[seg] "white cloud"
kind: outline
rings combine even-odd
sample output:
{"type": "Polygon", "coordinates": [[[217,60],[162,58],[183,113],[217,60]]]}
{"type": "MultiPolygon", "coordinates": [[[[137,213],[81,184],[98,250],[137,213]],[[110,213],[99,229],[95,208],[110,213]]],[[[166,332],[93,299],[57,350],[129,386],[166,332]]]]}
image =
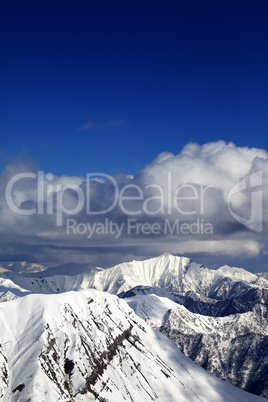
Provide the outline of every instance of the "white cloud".
{"type": "MultiPolygon", "coordinates": [[[[17,173],[25,171],[36,172],[38,167],[24,163],[10,165],[0,174],[0,230],[1,238],[0,261],[2,255],[18,255],[31,253],[34,246],[39,259],[46,259],[48,253],[54,258],[69,259],[74,261],[96,260],[100,257],[107,261],[113,256],[122,261],[130,255],[143,256],[152,253],[156,254],[166,251],[183,254],[209,254],[214,256],[249,258],[265,254],[267,247],[266,229],[268,222],[267,208],[268,194],[268,155],[265,150],[253,148],[237,147],[233,143],[217,142],[200,145],[190,142],[176,155],[166,152],[160,154],[134,176],[122,175],[114,177],[120,191],[126,185],[136,185],[124,195],[137,195],[137,187],[142,191],[143,199],[125,200],[124,204],[130,212],[141,210],[141,214],[133,217],[141,224],[159,224],[161,228],[159,235],[132,232],[128,233],[127,222],[132,215],[127,215],[117,203],[111,211],[101,216],[88,215],[85,203],[75,216],[63,214],[63,227],[56,227],[57,195],[58,189],[70,184],[76,185],[86,198],[86,181],[84,177],[54,176],[44,176],[44,184],[53,202],[53,213],[37,214],[29,216],[18,215],[11,211],[5,200],[5,189],[9,179],[17,173]],[[246,178],[248,190],[240,193],[231,201],[237,213],[248,219],[251,211],[251,194],[249,184],[249,176],[258,171],[262,171],[263,183],[263,212],[264,228],[262,233],[257,234],[235,220],[228,210],[227,201],[229,192],[242,178],[246,178]],[[104,235],[96,233],[89,239],[84,235],[67,235],[65,223],[68,217],[74,218],[80,223],[94,225],[108,220],[120,225],[124,224],[121,237],[116,240],[112,232],[108,232],[104,235]],[[202,233],[166,233],[162,231],[166,219],[170,220],[171,227],[178,218],[180,223],[190,225],[199,219],[213,226],[213,234],[209,235],[202,233]],[[189,200],[180,200],[180,211],[197,212],[189,215],[178,212],[174,205],[168,210],[168,192],[173,200],[177,187],[188,183],[196,189],[197,199],[189,200]],[[158,208],[160,212],[151,216],[143,209],[145,199],[159,195],[159,187],[164,191],[164,211],[159,209],[159,198],[152,201],[150,206],[155,212],[158,208]],[[205,193],[201,204],[201,186],[210,186],[205,193]]],[[[105,209],[112,204],[114,193],[112,182],[103,178],[94,180],[90,194],[90,209],[105,209]]],[[[18,207],[37,208],[38,200],[36,181],[29,179],[17,183],[14,187],[18,207]]],[[[65,208],[73,209],[77,204],[78,192],[65,190],[64,201],[65,208]]],[[[124,120],[97,123],[91,119],[86,129],[124,124],[124,120]]],[[[193,195],[193,190],[185,187],[186,191],[182,196],[193,195]]]]}
{"type": "Polygon", "coordinates": [[[257,241],[251,240],[221,240],[219,241],[195,241],[183,242],[179,244],[177,252],[182,254],[193,253],[205,253],[215,255],[234,257],[238,257],[242,255],[245,257],[254,257],[260,254],[261,246],[257,241]]]}

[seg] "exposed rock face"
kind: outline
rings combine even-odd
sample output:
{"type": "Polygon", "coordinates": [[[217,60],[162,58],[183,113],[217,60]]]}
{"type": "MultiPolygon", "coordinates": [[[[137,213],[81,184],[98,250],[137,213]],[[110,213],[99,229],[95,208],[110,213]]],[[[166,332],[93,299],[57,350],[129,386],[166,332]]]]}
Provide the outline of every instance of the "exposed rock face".
{"type": "Polygon", "coordinates": [[[164,334],[176,344],[184,354],[216,376],[252,393],[268,398],[268,322],[259,315],[253,312],[231,315],[224,317],[211,317],[192,313],[187,309],[166,298],[148,294],[149,295],[137,295],[126,300],[136,313],[149,324],[164,334]]]}
{"type": "Polygon", "coordinates": [[[177,344],[184,354],[213,374],[249,392],[268,398],[268,324],[256,314],[250,312],[242,314],[233,315],[223,318],[206,317],[190,314],[187,310],[177,309],[165,315],[162,325],[159,330],[166,335],[177,344]],[[191,324],[189,327],[189,320],[191,320],[191,324]]]}

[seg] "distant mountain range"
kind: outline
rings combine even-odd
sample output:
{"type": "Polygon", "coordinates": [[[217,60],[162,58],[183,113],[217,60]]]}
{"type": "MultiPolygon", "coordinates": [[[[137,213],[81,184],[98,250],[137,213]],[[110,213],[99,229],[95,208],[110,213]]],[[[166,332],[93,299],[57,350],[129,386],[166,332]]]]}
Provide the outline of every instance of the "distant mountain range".
{"type": "MultiPolygon", "coordinates": [[[[27,271],[23,273],[18,269],[0,273],[0,301],[9,301],[1,305],[5,308],[17,308],[22,312],[28,302],[23,300],[33,300],[31,303],[39,303],[38,300],[42,300],[39,313],[49,310],[49,305],[57,302],[60,311],[69,299],[71,304],[76,298],[86,298],[91,292],[94,306],[100,298],[107,297],[110,302],[125,307],[123,298],[137,315],[145,321],[148,325],[170,338],[186,356],[216,376],[249,392],[268,398],[268,281],[260,276],[249,273],[246,269],[224,266],[214,271],[185,257],[174,256],[167,253],[145,261],[135,261],[118,265],[108,269],[97,268],[87,265],[77,267],[72,264],[46,269],[40,269],[37,273],[27,271]],[[119,297],[104,295],[98,292],[107,292],[119,297]],[[48,296],[33,295],[40,292],[48,296]],[[62,293],[59,296],[51,295],[52,293],[62,293]],[[10,301],[19,298],[22,300],[10,301]]],[[[80,355],[81,350],[85,353],[84,346],[78,351],[79,356],[74,359],[66,351],[73,350],[72,342],[78,337],[82,340],[80,332],[72,333],[88,319],[83,316],[80,324],[75,324],[75,329],[67,329],[71,331],[71,343],[64,353],[64,335],[56,335],[57,327],[65,327],[65,323],[51,323],[52,317],[48,317],[48,323],[42,321],[42,325],[54,325],[53,335],[46,335],[49,346],[49,339],[56,339],[55,342],[59,342],[58,358],[61,359],[61,366],[65,364],[62,356],[69,356],[68,359],[74,361],[75,359],[83,362],[79,372],[85,381],[85,372],[82,369],[86,364],[80,355]],[[57,341],[57,336],[63,336],[57,341]]],[[[75,398],[71,400],[84,400],[73,396],[80,388],[77,384],[82,384],[80,376],[72,373],[72,379],[79,382],[66,385],[68,397],[75,398]]],[[[2,381],[8,372],[8,367],[4,368],[5,357],[8,360],[8,356],[3,354],[2,381]]],[[[94,316],[102,328],[106,314],[94,316]]],[[[174,394],[171,399],[161,399],[162,396],[155,391],[161,401],[176,401],[174,394]]],[[[57,377],[66,378],[66,373],[60,374],[60,372],[53,368],[57,377]]],[[[45,372],[49,373],[50,368],[38,367],[45,372]]],[[[140,400],[146,400],[143,392],[140,400]]],[[[5,324],[8,329],[9,321],[6,319],[5,324]]],[[[214,399],[214,400],[236,400],[236,399],[214,399]]],[[[22,334],[15,335],[18,340],[22,334]]],[[[132,395],[128,385],[125,385],[130,393],[132,395]]],[[[105,401],[105,392],[101,394],[105,401]]],[[[111,318],[118,313],[111,313],[111,318]]],[[[153,352],[146,350],[146,355],[153,352]]],[[[16,386],[15,383],[6,390],[16,386]]],[[[0,341],[2,346],[6,340],[0,341]]],[[[92,344],[88,347],[92,351],[92,344]]],[[[49,374],[52,379],[54,374],[49,374]]],[[[142,374],[147,378],[147,373],[142,374]]],[[[207,398],[201,400],[213,400],[207,398]]],[[[164,360],[166,364],[167,355],[164,360]]],[[[175,381],[178,385],[178,378],[175,381]]]]}
{"type": "Polygon", "coordinates": [[[4,273],[13,276],[11,275],[18,274],[25,274],[37,272],[41,272],[47,269],[44,265],[33,263],[29,263],[25,261],[21,262],[10,262],[0,263],[0,273],[4,273]]]}

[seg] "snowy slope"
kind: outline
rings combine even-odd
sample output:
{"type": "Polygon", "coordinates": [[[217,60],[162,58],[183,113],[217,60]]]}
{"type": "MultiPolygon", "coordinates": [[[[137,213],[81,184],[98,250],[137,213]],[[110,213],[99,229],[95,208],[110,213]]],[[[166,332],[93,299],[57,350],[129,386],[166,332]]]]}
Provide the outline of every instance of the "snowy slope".
{"type": "Polygon", "coordinates": [[[183,293],[200,287],[202,293],[206,293],[211,286],[215,271],[210,270],[199,264],[195,264],[185,257],[176,257],[170,254],[165,254],[159,257],[150,259],[143,261],[135,261],[128,263],[123,263],[108,269],[93,270],[93,272],[86,272],[75,275],[80,280],[72,278],[64,279],[64,283],[57,283],[60,281],[59,277],[63,277],[70,276],[68,272],[61,271],[59,276],[57,269],[55,269],[55,275],[52,276],[52,270],[50,269],[37,275],[24,276],[16,276],[12,278],[15,283],[32,291],[38,291],[39,286],[41,292],[47,292],[50,287],[52,292],[56,291],[54,286],[53,288],[52,280],[60,290],[58,291],[70,290],[66,283],[69,282],[71,287],[73,280],[75,284],[81,281],[81,288],[93,288],[115,294],[126,291],[138,285],[158,287],[171,291],[183,293]],[[39,283],[38,287],[32,287],[33,278],[39,283]],[[49,283],[47,287],[43,285],[45,282],[49,283]],[[49,271],[48,275],[45,274],[49,271]]]}
{"type": "MultiPolygon", "coordinates": [[[[108,269],[92,269],[75,276],[83,277],[81,284],[81,288],[94,288],[98,290],[116,294],[127,291],[138,285],[162,288],[168,291],[183,294],[190,292],[197,292],[204,296],[208,297],[212,294],[218,298],[227,297],[233,292],[233,287],[240,283],[245,288],[239,290],[240,292],[253,287],[257,288],[261,286],[268,288],[267,282],[260,278],[243,269],[225,266],[215,270],[211,270],[200,264],[194,263],[189,258],[176,256],[166,253],[158,257],[142,261],[135,261],[120,264],[108,269]]],[[[62,269],[59,274],[55,268],[55,275],[52,276],[53,270],[49,268],[49,273],[47,276],[45,271],[38,275],[34,275],[36,280],[45,280],[54,276],[70,276],[70,272],[66,272],[62,269]]],[[[18,276],[13,279],[17,284],[22,279],[18,276]]]]}
{"type": "Polygon", "coordinates": [[[259,272],[261,273],[256,273],[256,275],[264,279],[268,280],[268,272],[259,272]]]}
{"type": "Polygon", "coordinates": [[[175,345],[165,337],[152,329],[129,308],[126,303],[115,296],[91,290],[53,295],[32,295],[2,304],[0,311],[1,330],[0,335],[0,397],[4,402],[19,401],[87,401],[118,402],[122,401],[143,402],[157,400],[163,402],[192,401],[217,402],[230,401],[235,402],[258,401],[263,399],[243,391],[213,376],[195,364],[190,359],[183,355],[175,345]]]}
{"type": "MultiPolygon", "coordinates": [[[[268,281],[239,268],[225,266],[215,270],[209,269],[202,265],[193,262],[185,257],[178,257],[166,253],[159,257],[146,260],[120,264],[109,269],[89,268],[77,275],[73,275],[73,269],[60,269],[61,274],[52,276],[52,269],[43,272],[38,275],[16,276],[12,278],[13,282],[20,287],[34,293],[53,293],[74,290],[92,288],[98,290],[122,295],[132,289],[153,288],[155,293],[157,288],[166,292],[165,296],[182,304],[194,313],[215,316],[226,316],[230,314],[254,311],[263,316],[268,317],[268,281]]],[[[55,269],[56,275],[59,270],[55,269]]],[[[5,277],[4,272],[1,277],[5,277]]]]}
{"type": "Polygon", "coordinates": [[[162,297],[157,296],[153,294],[149,294],[147,295],[138,295],[134,297],[125,299],[128,305],[133,309],[136,314],[152,327],[158,330],[163,326],[164,321],[167,314],[171,313],[171,311],[175,310],[179,307],[184,308],[183,306],[179,306],[168,298],[162,297]]]}
{"type": "Polygon", "coordinates": [[[216,318],[192,313],[184,307],[166,298],[151,294],[149,295],[139,295],[125,299],[131,308],[150,325],[163,333],[176,343],[183,353],[201,366],[205,368],[213,374],[241,388],[268,398],[268,357],[267,353],[268,347],[268,322],[256,314],[251,312],[216,318]]]}
{"type": "Polygon", "coordinates": [[[28,290],[24,289],[21,287],[17,285],[11,280],[7,278],[1,278],[0,276],[0,300],[3,301],[7,301],[15,299],[19,297],[21,297],[29,293],[28,290]]]}
{"type": "Polygon", "coordinates": [[[228,280],[229,287],[225,286],[225,297],[230,292],[233,285],[239,282],[245,285],[258,286],[259,282],[268,289],[268,285],[259,278],[251,273],[243,269],[225,266],[215,270],[211,270],[200,264],[194,263],[189,258],[176,256],[166,253],[158,257],[146,260],[120,264],[109,269],[103,270],[89,277],[85,286],[95,287],[98,290],[104,290],[115,294],[126,291],[138,285],[157,287],[176,293],[185,294],[190,291],[196,291],[205,296],[210,296],[211,292],[215,293],[215,288],[219,286],[222,280],[228,280]]]}
{"type": "MultiPolygon", "coordinates": [[[[29,292],[34,293],[44,293],[42,294],[63,292],[73,290],[78,290],[84,287],[82,282],[86,281],[86,277],[102,270],[102,268],[96,268],[92,266],[79,264],[71,264],[73,263],[50,268],[41,272],[16,275],[16,273],[8,274],[5,272],[0,275],[0,287],[2,284],[4,292],[5,282],[9,291],[9,287],[15,287],[25,289],[29,292]],[[82,271],[78,274],[73,274],[78,271],[82,271]]],[[[0,296],[0,302],[5,300],[1,298],[1,293],[0,296]]]]}

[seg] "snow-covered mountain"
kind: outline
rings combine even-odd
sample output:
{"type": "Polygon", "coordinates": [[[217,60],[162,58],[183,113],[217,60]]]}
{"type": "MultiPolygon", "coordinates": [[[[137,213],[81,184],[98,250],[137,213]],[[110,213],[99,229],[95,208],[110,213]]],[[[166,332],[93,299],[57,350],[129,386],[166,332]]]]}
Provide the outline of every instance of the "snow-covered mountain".
{"type": "Polygon", "coordinates": [[[20,286],[16,284],[11,280],[7,278],[1,278],[0,276],[0,301],[3,302],[15,299],[19,297],[22,297],[29,293],[29,291],[20,287],[20,286]]]}
{"type": "Polygon", "coordinates": [[[260,273],[256,273],[256,275],[267,280],[268,280],[268,272],[258,272],[260,273]]]}
{"type": "Polygon", "coordinates": [[[193,360],[217,376],[253,393],[260,394],[268,398],[268,383],[266,379],[268,371],[267,355],[268,345],[267,323],[268,311],[268,281],[239,268],[224,266],[216,270],[212,270],[187,258],[165,254],[159,257],[146,260],[120,264],[108,269],[97,268],[90,266],[80,266],[77,275],[73,264],[52,268],[42,272],[23,275],[7,275],[4,271],[0,276],[0,302],[22,297],[30,293],[59,293],[92,288],[101,291],[112,293],[126,299],[135,312],[149,324],[163,333],[175,342],[183,352],[193,360]]]}
{"type": "Polygon", "coordinates": [[[2,304],[0,311],[1,330],[0,335],[0,397],[3,402],[20,401],[96,401],[109,402],[130,401],[134,402],[158,400],[162,402],[193,401],[215,402],[230,401],[256,402],[264,399],[243,391],[213,376],[184,356],[174,344],[163,335],[153,330],[130,309],[124,301],[115,296],[91,290],[76,292],[68,292],[56,295],[31,295],[2,304]]]}
{"type": "Polygon", "coordinates": [[[192,313],[184,307],[164,297],[160,297],[153,294],[146,294],[125,299],[131,308],[150,325],[164,334],[174,341],[184,354],[213,374],[241,388],[268,398],[268,353],[268,322],[256,313],[250,312],[222,317],[211,317],[192,313]]]}
{"type": "Polygon", "coordinates": [[[185,257],[179,257],[166,253],[159,257],[141,261],[133,261],[129,263],[123,263],[109,269],[102,270],[95,274],[88,277],[85,286],[89,286],[115,294],[124,292],[138,285],[162,288],[170,292],[186,295],[190,292],[197,292],[201,295],[207,297],[212,297],[216,299],[225,299],[234,297],[239,294],[247,292],[249,287],[258,289],[259,285],[268,288],[267,282],[253,274],[241,268],[224,266],[216,270],[209,269],[203,265],[198,264],[185,257]]]}
{"type": "MultiPolygon", "coordinates": [[[[92,268],[71,277],[69,270],[64,274],[63,269],[59,275],[56,269],[53,277],[51,268],[46,277],[46,270],[39,275],[17,276],[12,277],[12,281],[17,285],[31,292],[50,293],[91,288],[101,291],[122,295],[136,287],[158,288],[168,292],[172,301],[175,297],[176,301],[188,308],[191,312],[214,316],[226,316],[230,314],[254,311],[263,316],[268,317],[268,282],[264,279],[252,274],[244,269],[224,266],[216,270],[209,269],[202,265],[193,262],[185,257],[178,257],[166,253],[159,257],[146,260],[120,264],[108,269],[92,268]]],[[[0,277],[5,278],[5,272],[0,277]]]]}

